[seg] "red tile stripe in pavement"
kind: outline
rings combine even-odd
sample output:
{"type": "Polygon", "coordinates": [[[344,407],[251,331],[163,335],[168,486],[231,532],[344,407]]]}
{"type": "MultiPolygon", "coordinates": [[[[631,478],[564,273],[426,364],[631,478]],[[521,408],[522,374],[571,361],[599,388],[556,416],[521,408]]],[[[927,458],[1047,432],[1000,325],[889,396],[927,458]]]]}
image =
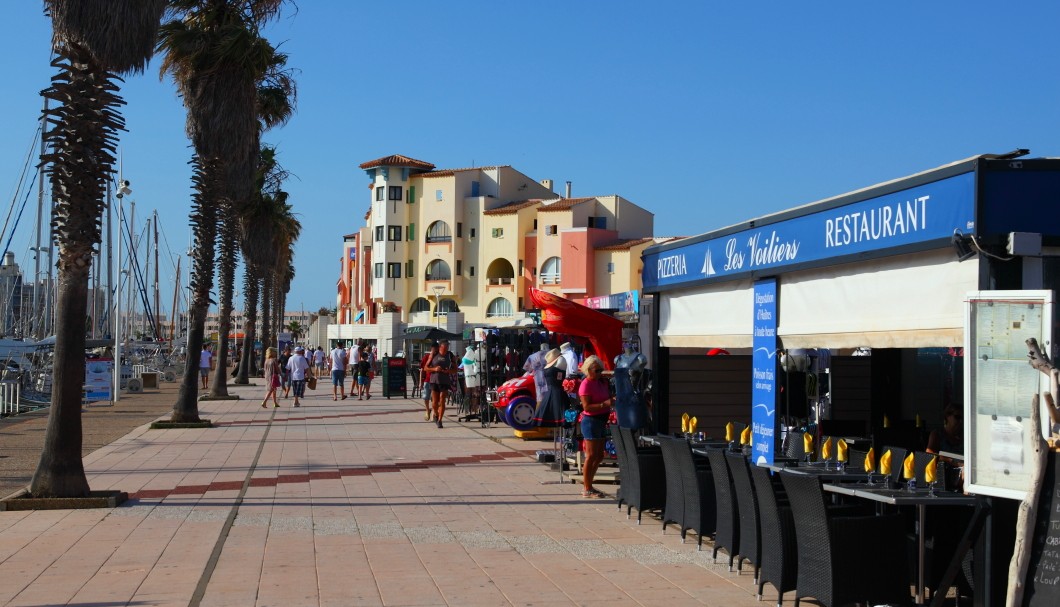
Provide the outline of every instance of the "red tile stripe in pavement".
{"type": "MultiPolygon", "coordinates": [[[[532,458],[535,453],[524,451],[502,451],[493,453],[432,460],[425,460],[340,468],[329,470],[312,471],[307,474],[289,474],[272,477],[251,478],[250,487],[274,487],[279,484],[296,483],[307,483],[313,480],[331,479],[336,480],[346,476],[366,476],[374,474],[399,472],[405,470],[479,463],[525,457],[532,458]]],[[[239,490],[242,486],[242,481],[220,481],[205,485],[183,485],[170,489],[143,489],[129,495],[133,499],[150,499],[165,498],[171,495],[202,495],[208,491],[239,490]]]]}
{"type": "Polygon", "coordinates": [[[276,423],[296,421],[303,421],[323,419],[330,419],[373,416],[401,414],[406,414],[412,411],[421,412],[422,408],[389,411],[365,412],[344,414],[322,415],[310,415],[299,417],[276,418],[271,420],[267,419],[241,420],[226,422],[214,422],[214,426],[231,426],[261,424],[276,423]]]}

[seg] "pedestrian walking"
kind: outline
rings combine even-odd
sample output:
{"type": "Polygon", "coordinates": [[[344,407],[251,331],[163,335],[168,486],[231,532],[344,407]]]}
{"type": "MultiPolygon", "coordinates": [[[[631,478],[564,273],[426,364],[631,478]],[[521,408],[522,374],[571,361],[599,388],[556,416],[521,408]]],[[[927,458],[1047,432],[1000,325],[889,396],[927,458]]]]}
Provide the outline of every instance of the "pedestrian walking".
{"type": "Polygon", "coordinates": [[[319,375],[323,375],[326,368],[327,355],[321,346],[317,346],[313,354],[313,358],[315,366],[319,375]]]}
{"type": "Polygon", "coordinates": [[[266,359],[264,365],[264,378],[266,383],[267,391],[261,404],[261,408],[267,408],[267,402],[271,395],[274,407],[279,407],[278,403],[276,393],[280,386],[280,376],[281,374],[276,349],[270,346],[266,351],[266,359]]]}
{"type": "Polygon", "coordinates": [[[211,349],[211,344],[204,342],[200,356],[199,368],[202,385],[202,389],[208,389],[208,384],[209,376],[212,365],[213,355],[211,349]]]}
{"type": "Polygon", "coordinates": [[[344,390],[344,380],[346,375],[347,365],[347,354],[340,342],[330,353],[331,369],[331,374],[333,385],[333,401],[339,400],[339,396],[344,401],[347,397],[344,390]]]}
{"type": "Polygon", "coordinates": [[[421,386],[421,392],[423,397],[425,409],[425,421],[432,421],[432,407],[431,403],[432,395],[432,391],[430,381],[430,373],[427,369],[433,356],[437,355],[439,346],[437,342],[433,342],[429,352],[425,353],[420,362],[421,378],[420,376],[421,386]]]}
{"type": "Polygon", "coordinates": [[[356,364],[356,384],[358,400],[365,400],[370,399],[371,366],[367,352],[361,352],[360,359],[356,364]]]}
{"type": "Polygon", "coordinates": [[[288,368],[288,363],[292,355],[291,345],[287,344],[278,359],[281,372],[281,386],[283,390],[283,397],[287,399],[291,387],[289,379],[290,374],[288,368]]]}
{"type": "Polygon", "coordinates": [[[431,359],[427,368],[431,373],[430,378],[432,393],[432,405],[434,412],[435,423],[439,429],[443,427],[443,417],[447,398],[452,382],[452,376],[457,373],[457,362],[455,356],[448,350],[449,344],[447,339],[439,342],[438,352],[431,359]]]}
{"type": "Polygon", "coordinates": [[[287,366],[291,388],[294,392],[294,407],[300,407],[300,398],[304,398],[307,374],[311,374],[311,368],[304,354],[304,349],[300,346],[295,348],[294,353],[288,361],[287,366]]]}

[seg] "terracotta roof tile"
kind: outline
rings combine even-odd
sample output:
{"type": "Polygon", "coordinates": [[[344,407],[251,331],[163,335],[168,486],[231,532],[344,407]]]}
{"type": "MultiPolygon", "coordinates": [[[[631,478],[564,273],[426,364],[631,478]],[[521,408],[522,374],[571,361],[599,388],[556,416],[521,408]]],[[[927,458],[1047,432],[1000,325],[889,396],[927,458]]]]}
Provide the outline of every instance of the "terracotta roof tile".
{"type": "Polygon", "coordinates": [[[417,175],[417,177],[423,178],[440,177],[450,176],[456,173],[461,172],[484,170],[491,170],[499,168],[509,167],[511,165],[500,165],[496,166],[488,166],[451,169],[442,169],[417,175]]]}
{"type": "Polygon", "coordinates": [[[554,202],[548,203],[542,206],[539,210],[539,212],[557,211],[568,210],[579,204],[595,200],[593,197],[585,197],[581,198],[561,198],[554,202]]]}
{"type": "Polygon", "coordinates": [[[527,199],[529,200],[517,201],[505,204],[505,205],[484,211],[483,214],[492,216],[507,215],[514,214],[523,209],[533,206],[539,205],[542,201],[541,199],[527,199]]]}
{"type": "Polygon", "coordinates": [[[367,169],[384,166],[404,167],[421,169],[426,170],[431,170],[435,168],[433,164],[401,155],[390,155],[363,163],[358,166],[362,169],[367,169]]]}
{"type": "Polygon", "coordinates": [[[654,238],[645,238],[622,240],[616,241],[610,244],[602,246],[596,248],[597,251],[606,250],[629,250],[639,245],[653,242],[654,238]]]}

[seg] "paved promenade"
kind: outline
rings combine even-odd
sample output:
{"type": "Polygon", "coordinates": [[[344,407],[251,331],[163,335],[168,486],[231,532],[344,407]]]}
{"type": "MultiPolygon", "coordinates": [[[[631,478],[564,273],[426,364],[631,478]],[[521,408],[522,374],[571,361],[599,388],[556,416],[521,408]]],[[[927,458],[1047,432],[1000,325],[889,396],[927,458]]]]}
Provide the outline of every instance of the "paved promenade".
{"type": "MultiPolygon", "coordinates": [[[[0,605],[277,605],[462,605],[646,605],[757,605],[749,571],[736,575],[711,561],[707,541],[702,552],[648,515],[640,527],[610,500],[583,500],[577,485],[557,483],[558,475],[532,459],[533,453],[551,443],[518,441],[505,426],[486,429],[448,419],[443,430],[424,420],[421,401],[379,398],[334,402],[325,383],[297,409],[284,399],[279,409],[258,407],[262,387],[230,388],[245,400],[201,402],[201,413],[219,426],[208,430],[148,430],[144,424],[85,457],[91,488],[127,490],[132,499],[117,510],[0,512],[0,605]]],[[[172,401],[172,393],[123,396],[124,403],[172,401]]],[[[767,587],[765,600],[775,602],[777,594],[767,587]]]]}

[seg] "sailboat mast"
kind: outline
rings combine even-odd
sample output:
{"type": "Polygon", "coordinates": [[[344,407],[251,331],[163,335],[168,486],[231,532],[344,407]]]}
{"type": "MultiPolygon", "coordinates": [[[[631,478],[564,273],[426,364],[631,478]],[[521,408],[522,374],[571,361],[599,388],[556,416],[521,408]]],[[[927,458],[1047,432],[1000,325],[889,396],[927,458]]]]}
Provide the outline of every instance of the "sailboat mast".
{"type": "MultiPolygon", "coordinates": [[[[44,179],[45,171],[41,170],[38,175],[38,204],[35,231],[35,239],[34,258],[35,267],[32,285],[32,300],[29,333],[38,340],[44,337],[38,320],[40,296],[40,287],[39,283],[40,277],[41,234],[43,215],[44,191],[44,179]]],[[[46,150],[46,130],[47,124],[45,119],[48,109],[48,98],[44,97],[44,110],[41,117],[41,129],[40,156],[44,157],[46,150]]]]}
{"type": "Polygon", "coordinates": [[[173,300],[171,311],[170,328],[169,336],[171,347],[175,339],[175,324],[177,315],[177,309],[178,295],[180,291],[181,273],[181,258],[178,256],[175,274],[176,278],[174,289],[173,300]]]}
{"type": "Polygon", "coordinates": [[[137,234],[134,228],[135,224],[135,202],[130,200],[130,211],[126,225],[129,232],[130,244],[127,267],[129,272],[128,277],[126,316],[127,317],[125,334],[127,339],[132,336],[135,329],[135,311],[133,295],[135,288],[134,264],[132,259],[138,254],[138,241],[137,234]]]}
{"type": "Polygon", "coordinates": [[[156,210],[153,215],[154,233],[154,261],[155,265],[154,288],[154,313],[155,325],[153,329],[156,340],[163,338],[161,323],[160,295],[159,290],[159,258],[158,235],[158,216],[156,210]]]}

